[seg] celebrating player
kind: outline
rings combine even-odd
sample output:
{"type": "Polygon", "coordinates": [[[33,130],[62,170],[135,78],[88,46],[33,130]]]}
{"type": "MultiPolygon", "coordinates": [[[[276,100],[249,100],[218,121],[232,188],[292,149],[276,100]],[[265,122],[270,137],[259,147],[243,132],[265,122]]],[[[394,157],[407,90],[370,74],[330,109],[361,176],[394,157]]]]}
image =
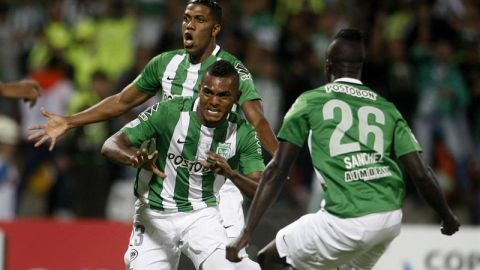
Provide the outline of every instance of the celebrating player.
{"type": "MultiPolygon", "coordinates": [[[[216,38],[221,29],[222,9],[214,0],[190,0],[187,5],[183,17],[182,29],[184,49],[165,52],[152,59],[147,65],[142,73],[129,85],[119,93],[105,99],[96,105],[86,110],[71,116],[60,116],[42,110],[43,115],[49,120],[46,124],[34,126],[31,128],[38,131],[28,138],[36,141],[36,147],[50,140],[50,150],[54,147],[57,139],[69,129],[95,122],[102,121],[121,115],[136,106],[141,104],[160,91],[161,95],[164,100],[179,96],[198,96],[197,90],[200,80],[207,67],[219,59],[223,59],[231,63],[236,69],[240,77],[239,89],[241,93],[238,102],[247,119],[254,127],[262,144],[272,155],[277,147],[276,137],[264,116],[261,101],[252,81],[251,75],[241,62],[232,55],[220,48],[216,43],[216,38]]],[[[244,223],[242,204],[243,198],[241,194],[231,181],[227,181],[220,191],[221,200],[220,207],[223,222],[228,234],[232,238],[238,236],[244,223]]],[[[259,269],[258,265],[254,265],[253,261],[244,260],[245,265],[244,269],[259,269]]]]}
{"type": "Polygon", "coordinates": [[[232,107],[238,99],[239,74],[229,62],[221,60],[216,62],[208,68],[201,83],[199,97],[179,97],[154,105],[107,140],[102,149],[102,153],[114,161],[139,168],[135,182],[135,194],[137,198],[132,236],[126,257],[127,269],[177,269],[181,251],[191,259],[197,269],[235,269],[235,265],[224,258],[227,235],[217,208],[218,200],[218,192],[227,177],[250,197],[254,196],[258,181],[264,168],[260,145],[253,128],[237,114],[231,111],[232,107]],[[153,149],[149,154],[146,147],[140,146],[148,140],[153,149]],[[239,174],[238,169],[245,175],[239,174]]]}
{"type": "Polygon", "coordinates": [[[307,138],[315,171],[325,187],[325,206],[316,213],[306,215],[279,231],[274,240],[259,252],[258,259],[262,269],[281,269],[289,265],[297,269],[372,269],[389,244],[400,232],[402,213],[401,209],[405,188],[399,164],[403,165],[420,193],[441,218],[441,233],[452,236],[459,228],[459,222],[446,203],[432,171],[423,161],[419,153],[421,149],[407,124],[393,104],[378,95],[360,81],[365,52],[362,33],[353,29],[345,29],[338,33],[328,48],[325,68],[327,77],[331,83],[304,93],[294,103],[287,114],[278,135],[280,141],[279,148],[264,172],[247,218],[246,225],[240,237],[227,248],[227,258],[232,261],[239,261],[238,250],[250,242],[251,236],[261,217],[277,196],[298,153],[307,138]]]}

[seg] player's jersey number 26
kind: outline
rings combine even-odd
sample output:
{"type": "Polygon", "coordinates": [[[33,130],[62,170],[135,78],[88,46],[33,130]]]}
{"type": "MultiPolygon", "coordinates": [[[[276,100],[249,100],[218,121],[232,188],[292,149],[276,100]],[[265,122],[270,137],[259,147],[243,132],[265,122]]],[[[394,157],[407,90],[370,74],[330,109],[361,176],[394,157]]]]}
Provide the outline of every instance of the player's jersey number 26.
{"type": "Polygon", "coordinates": [[[329,142],[330,156],[335,156],[347,153],[361,151],[360,143],[367,145],[368,137],[372,133],[374,137],[374,141],[373,150],[383,156],[384,150],[384,135],[382,130],[378,125],[385,125],[385,115],[380,109],[370,106],[363,106],[359,108],[357,113],[358,119],[355,119],[350,105],[342,100],[333,99],[324,104],[323,111],[323,116],[325,120],[330,120],[334,119],[334,113],[335,109],[340,109],[341,113],[340,121],[337,125],[330,138],[329,142]],[[357,142],[342,143],[342,139],[347,131],[353,127],[354,120],[358,122],[358,131],[359,137],[357,142]],[[369,115],[373,115],[375,124],[368,124],[369,115]]]}

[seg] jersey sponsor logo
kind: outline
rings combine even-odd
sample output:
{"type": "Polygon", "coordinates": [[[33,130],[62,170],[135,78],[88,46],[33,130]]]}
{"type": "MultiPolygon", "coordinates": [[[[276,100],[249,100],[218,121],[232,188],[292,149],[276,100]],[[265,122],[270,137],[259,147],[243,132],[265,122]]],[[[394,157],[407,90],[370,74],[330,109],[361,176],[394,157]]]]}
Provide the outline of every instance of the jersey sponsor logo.
{"type": "Polygon", "coordinates": [[[335,92],[338,93],[343,93],[351,96],[373,100],[375,101],[377,97],[377,94],[371,91],[366,90],[362,90],[352,86],[343,84],[331,83],[333,84],[327,84],[325,87],[327,93],[335,92]]]}
{"type": "Polygon", "coordinates": [[[378,179],[391,176],[392,174],[388,166],[382,166],[380,167],[373,167],[363,168],[355,170],[350,170],[345,172],[344,175],[345,182],[360,181],[358,180],[366,181],[378,179]]]}
{"type": "Polygon", "coordinates": [[[182,140],[179,138],[178,140],[177,138],[177,143],[179,144],[183,144],[187,141],[186,140],[182,140]]]}
{"type": "Polygon", "coordinates": [[[183,156],[174,154],[174,153],[169,152],[167,156],[168,158],[173,164],[176,168],[178,167],[185,168],[191,173],[205,173],[210,171],[211,170],[203,166],[200,162],[196,161],[191,161],[184,158],[183,156]]]}
{"type": "Polygon", "coordinates": [[[241,63],[237,63],[235,66],[235,68],[239,74],[240,79],[243,80],[251,80],[251,75],[247,68],[243,65],[241,63]]]}
{"type": "Polygon", "coordinates": [[[157,103],[148,108],[138,116],[142,119],[142,120],[147,121],[147,120],[152,114],[158,110],[159,105],[158,101],[157,103]]]}
{"type": "Polygon", "coordinates": [[[175,78],[174,77],[170,77],[170,75],[168,75],[167,78],[167,80],[171,81],[175,78]]]}

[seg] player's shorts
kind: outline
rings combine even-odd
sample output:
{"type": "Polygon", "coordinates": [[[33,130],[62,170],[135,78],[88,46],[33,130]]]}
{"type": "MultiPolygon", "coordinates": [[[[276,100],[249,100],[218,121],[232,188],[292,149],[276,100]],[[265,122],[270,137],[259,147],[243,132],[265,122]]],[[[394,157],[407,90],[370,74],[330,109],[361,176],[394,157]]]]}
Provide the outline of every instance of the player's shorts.
{"type": "Polygon", "coordinates": [[[401,210],[377,213],[355,218],[338,218],[321,208],[317,213],[305,215],[296,221],[282,229],[276,234],[276,246],[280,257],[286,257],[287,262],[296,269],[335,269],[343,265],[347,269],[372,269],[375,264],[391,242],[400,232],[402,214],[401,210]]]}
{"type": "Polygon", "coordinates": [[[125,262],[128,269],[136,270],[161,269],[177,269],[181,252],[190,258],[197,270],[201,264],[215,249],[220,248],[224,249],[227,242],[226,233],[222,225],[218,209],[214,207],[209,207],[189,212],[167,213],[150,209],[147,205],[142,203],[137,200],[136,207],[133,230],[128,249],[125,255],[125,262]]]}
{"type": "Polygon", "coordinates": [[[233,238],[239,236],[242,229],[243,229],[244,225],[243,200],[243,196],[241,192],[235,185],[232,181],[227,179],[219,191],[219,209],[222,220],[222,223],[226,230],[228,238],[233,238]]]}

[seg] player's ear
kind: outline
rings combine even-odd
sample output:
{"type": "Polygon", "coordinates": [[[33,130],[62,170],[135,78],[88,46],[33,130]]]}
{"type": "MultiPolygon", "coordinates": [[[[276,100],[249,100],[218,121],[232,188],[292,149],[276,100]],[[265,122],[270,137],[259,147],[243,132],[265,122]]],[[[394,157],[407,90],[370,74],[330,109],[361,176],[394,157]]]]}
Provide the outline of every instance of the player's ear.
{"type": "Polygon", "coordinates": [[[212,29],[212,37],[216,37],[220,32],[221,28],[221,25],[217,23],[215,24],[214,25],[212,29]]]}

